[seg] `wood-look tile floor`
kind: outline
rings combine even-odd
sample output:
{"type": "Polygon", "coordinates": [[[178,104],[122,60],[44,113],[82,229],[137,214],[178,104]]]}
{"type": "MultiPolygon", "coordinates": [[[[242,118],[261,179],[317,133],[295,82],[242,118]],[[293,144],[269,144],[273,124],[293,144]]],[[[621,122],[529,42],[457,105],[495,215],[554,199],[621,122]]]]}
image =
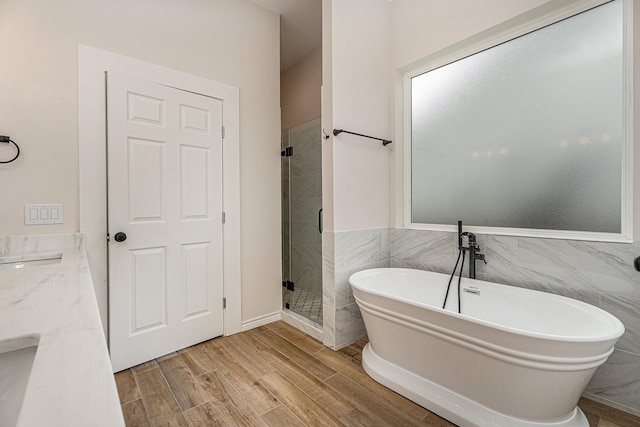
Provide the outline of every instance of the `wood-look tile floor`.
{"type": "MultiPolygon", "coordinates": [[[[337,352],[325,347],[318,341],[280,321],[247,332],[211,340],[115,374],[126,426],[176,426],[193,427],[216,426],[429,426],[448,427],[452,424],[372,380],[361,367],[361,351],[367,340],[362,340],[337,352]]],[[[587,416],[591,427],[640,426],[640,419],[584,398],[579,404],[587,416]]]]}

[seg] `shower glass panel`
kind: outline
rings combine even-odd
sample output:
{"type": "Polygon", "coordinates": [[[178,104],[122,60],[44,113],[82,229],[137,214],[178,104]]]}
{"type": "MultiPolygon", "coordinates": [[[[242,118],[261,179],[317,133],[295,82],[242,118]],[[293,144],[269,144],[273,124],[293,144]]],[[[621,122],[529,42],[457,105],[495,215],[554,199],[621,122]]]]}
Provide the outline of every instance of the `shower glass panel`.
{"type": "Polygon", "coordinates": [[[283,307],[289,308],[293,285],[289,279],[291,276],[291,243],[290,239],[291,233],[291,223],[290,219],[291,215],[290,198],[291,194],[290,185],[290,161],[291,157],[287,154],[291,152],[286,149],[290,149],[289,136],[289,129],[281,132],[281,189],[282,233],[282,288],[283,307]]]}
{"type": "Polygon", "coordinates": [[[283,131],[281,137],[282,161],[282,213],[283,307],[303,316],[318,324],[322,324],[322,269],[321,212],[322,204],[321,143],[320,118],[283,131]]]}

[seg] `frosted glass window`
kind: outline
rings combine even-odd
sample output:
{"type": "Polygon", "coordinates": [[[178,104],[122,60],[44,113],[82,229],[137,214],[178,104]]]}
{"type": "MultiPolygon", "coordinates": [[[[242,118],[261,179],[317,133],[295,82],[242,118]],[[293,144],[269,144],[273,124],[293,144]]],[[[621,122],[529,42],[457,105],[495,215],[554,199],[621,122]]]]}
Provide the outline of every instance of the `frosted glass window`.
{"type": "Polygon", "coordinates": [[[624,137],[623,40],[623,5],[621,0],[616,0],[444,66],[411,78],[411,223],[454,224],[460,219],[467,225],[516,228],[621,233],[622,175],[624,137]]]}

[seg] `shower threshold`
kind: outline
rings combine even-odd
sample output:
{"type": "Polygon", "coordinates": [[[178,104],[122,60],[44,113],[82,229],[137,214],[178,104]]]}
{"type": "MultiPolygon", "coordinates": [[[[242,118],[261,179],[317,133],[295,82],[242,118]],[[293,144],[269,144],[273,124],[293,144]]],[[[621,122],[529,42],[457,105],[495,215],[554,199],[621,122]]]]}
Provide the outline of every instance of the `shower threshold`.
{"type": "MultiPolygon", "coordinates": [[[[323,323],[323,319],[322,296],[303,289],[296,289],[290,294],[289,305],[288,309],[320,325],[323,323]]],[[[283,287],[283,302],[287,301],[286,289],[283,287]]]]}

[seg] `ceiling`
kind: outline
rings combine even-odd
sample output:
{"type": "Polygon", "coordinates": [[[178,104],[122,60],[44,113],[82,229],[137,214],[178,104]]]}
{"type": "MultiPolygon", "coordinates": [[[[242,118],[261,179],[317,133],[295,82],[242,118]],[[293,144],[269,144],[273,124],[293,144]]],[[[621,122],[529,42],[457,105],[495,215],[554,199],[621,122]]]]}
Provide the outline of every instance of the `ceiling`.
{"type": "Polygon", "coordinates": [[[281,72],[289,69],[321,45],[322,39],[322,0],[253,0],[256,4],[281,15],[281,26],[280,39],[281,43],[280,56],[281,72]]]}

